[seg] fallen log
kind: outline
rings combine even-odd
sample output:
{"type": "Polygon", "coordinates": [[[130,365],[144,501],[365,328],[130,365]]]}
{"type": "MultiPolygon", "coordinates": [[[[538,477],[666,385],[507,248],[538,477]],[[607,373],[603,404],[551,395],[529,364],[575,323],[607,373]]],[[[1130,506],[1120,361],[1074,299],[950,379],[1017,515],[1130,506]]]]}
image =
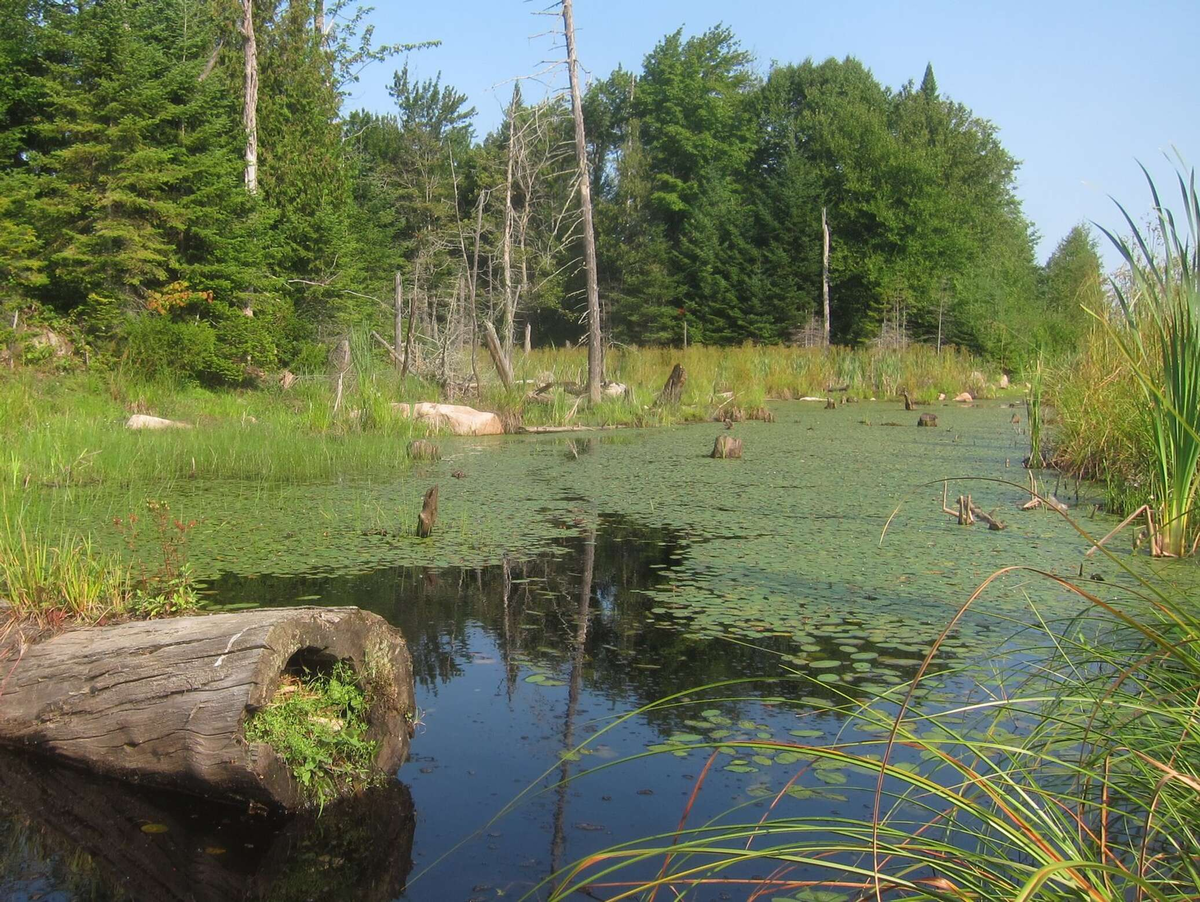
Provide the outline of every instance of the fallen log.
{"type": "Polygon", "coordinates": [[[373,766],[381,773],[393,773],[407,757],[414,709],[414,688],[411,659],[403,636],[377,615],[354,608],[303,607],[177,618],[71,630],[25,648],[7,674],[0,706],[0,744],[55,757],[103,775],[215,799],[252,801],[291,810],[303,807],[308,799],[286,762],[268,744],[247,741],[243,730],[248,716],[271,701],[284,673],[328,669],[340,660],[349,663],[369,691],[366,740],[377,743],[373,766]]]}

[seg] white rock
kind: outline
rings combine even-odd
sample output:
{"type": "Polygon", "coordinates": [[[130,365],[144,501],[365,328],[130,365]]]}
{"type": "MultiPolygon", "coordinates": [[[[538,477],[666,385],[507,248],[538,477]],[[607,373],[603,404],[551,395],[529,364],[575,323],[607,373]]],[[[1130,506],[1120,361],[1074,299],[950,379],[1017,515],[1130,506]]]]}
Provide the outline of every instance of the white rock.
{"type": "Polygon", "coordinates": [[[963,392],[953,399],[957,402],[972,402],[974,399],[971,394],[967,392],[963,392]]]}
{"type": "Polygon", "coordinates": [[[126,428],[133,430],[189,429],[193,426],[187,422],[178,421],[141,414],[134,414],[126,421],[126,428]]]}
{"type": "Polygon", "coordinates": [[[939,401],[944,401],[947,397],[945,393],[939,393],[938,398],[939,401]]]}
{"type": "Polygon", "coordinates": [[[1007,389],[1011,383],[1007,374],[1002,374],[999,381],[999,387],[1002,389],[1007,389]]]}
{"type": "Polygon", "coordinates": [[[503,427],[499,418],[495,413],[479,411],[466,406],[431,403],[420,403],[413,405],[397,403],[391,406],[400,416],[413,417],[427,423],[437,431],[444,430],[456,435],[482,436],[503,434],[503,427]]]}
{"type": "Polygon", "coordinates": [[[609,397],[620,397],[625,396],[628,392],[628,388],[625,384],[617,382],[605,382],[602,387],[602,395],[609,397]]]}

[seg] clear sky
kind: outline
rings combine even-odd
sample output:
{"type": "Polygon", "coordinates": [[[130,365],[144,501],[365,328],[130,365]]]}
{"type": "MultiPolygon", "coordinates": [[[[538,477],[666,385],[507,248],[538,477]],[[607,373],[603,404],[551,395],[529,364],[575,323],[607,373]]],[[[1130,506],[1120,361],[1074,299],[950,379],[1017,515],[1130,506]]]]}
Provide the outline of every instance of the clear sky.
{"type": "MultiPolygon", "coordinates": [[[[1165,189],[1171,170],[1162,156],[1177,147],[1191,166],[1200,161],[1200,53],[1200,0],[1059,0],[992,2],[913,0],[824,0],[575,0],[579,58],[592,77],[603,78],[619,64],[635,69],[661,36],[681,27],[691,35],[723,21],[732,28],[764,72],[772,63],[853,55],[863,61],[886,86],[921,78],[926,62],[933,63],[940,90],[998,125],[1003,145],[1021,162],[1018,192],[1042,239],[1038,252],[1042,259],[1077,221],[1095,221],[1112,228],[1120,223],[1110,194],[1139,218],[1149,210],[1148,193],[1136,161],[1145,162],[1165,189]]],[[[499,122],[512,77],[539,72],[543,61],[561,56],[550,36],[537,37],[559,23],[537,15],[551,0],[375,0],[377,42],[442,41],[440,47],[413,54],[409,64],[422,78],[442,71],[445,81],[465,92],[479,111],[478,130],[485,133],[499,122]]],[[[387,91],[396,62],[367,69],[348,103],[384,112],[393,106],[387,91]]]]}

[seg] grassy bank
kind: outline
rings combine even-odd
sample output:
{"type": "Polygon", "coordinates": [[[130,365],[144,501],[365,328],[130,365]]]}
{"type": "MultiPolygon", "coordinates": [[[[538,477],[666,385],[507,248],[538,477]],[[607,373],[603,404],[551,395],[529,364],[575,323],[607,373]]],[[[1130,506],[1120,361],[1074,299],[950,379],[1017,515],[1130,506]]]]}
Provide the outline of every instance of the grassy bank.
{"type": "Polygon", "coordinates": [[[327,375],[303,375],[288,392],[272,382],[253,390],[221,391],[141,380],[128,373],[80,373],[52,376],[21,370],[0,380],[0,475],[9,490],[35,483],[60,487],[109,480],[154,482],[179,479],[218,478],[276,481],[325,480],[392,470],[407,463],[407,441],[425,434],[424,427],[396,413],[392,403],[445,400],[499,412],[506,425],[660,425],[709,420],[718,409],[759,409],[767,400],[826,395],[831,387],[857,397],[895,397],[902,388],[924,400],[965,390],[986,396],[991,391],[985,365],[967,355],[916,347],[903,352],[798,349],[770,347],[611,350],[606,361],[609,380],[627,385],[628,392],[590,407],[564,386],[581,385],[587,368],[584,349],[535,351],[517,358],[518,388],[504,390],[480,361],[482,388],[477,392],[448,392],[413,377],[404,379],[357,341],[342,405],[336,412],[334,383],[327,375]],[[146,413],[193,424],[194,429],[132,434],[123,424],[131,413],[146,413]],[[654,404],[675,362],[682,363],[688,375],[680,405],[654,404]],[[556,385],[537,400],[529,397],[533,389],[549,382],[556,385]]]}

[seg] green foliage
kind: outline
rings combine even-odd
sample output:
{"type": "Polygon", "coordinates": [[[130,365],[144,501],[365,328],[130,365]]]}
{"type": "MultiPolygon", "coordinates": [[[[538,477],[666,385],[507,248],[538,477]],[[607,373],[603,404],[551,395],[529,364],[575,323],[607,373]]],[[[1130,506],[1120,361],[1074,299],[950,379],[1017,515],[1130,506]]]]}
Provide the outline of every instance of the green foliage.
{"type": "Polygon", "coordinates": [[[244,729],[246,741],[266,743],[271,746],[287,764],[311,802],[322,807],[350,786],[358,785],[371,776],[376,743],[366,739],[370,701],[351,664],[339,661],[326,671],[305,671],[298,676],[284,675],[272,701],[248,717],[244,729]]]}
{"type": "Polygon", "coordinates": [[[1197,192],[1194,173],[1185,176],[1181,171],[1178,176],[1183,212],[1179,219],[1162,202],[1148,174],[1162,247],[1161,254],[1152,249],[1147,238],[1126,214],[1133,238],[1124,241],[1109,235],[1123,256],[1131,277],[1131,289],[1114,286],[1124,319],[1123,328],[1102,317],[1129,364],[1147,401],[1145,412],[1151,438],[1151,485],[1157,516],[1158,552],[1178,557],[1194,552],[1192,519],[1200,485],[1200,196],[1197,192]]]}

